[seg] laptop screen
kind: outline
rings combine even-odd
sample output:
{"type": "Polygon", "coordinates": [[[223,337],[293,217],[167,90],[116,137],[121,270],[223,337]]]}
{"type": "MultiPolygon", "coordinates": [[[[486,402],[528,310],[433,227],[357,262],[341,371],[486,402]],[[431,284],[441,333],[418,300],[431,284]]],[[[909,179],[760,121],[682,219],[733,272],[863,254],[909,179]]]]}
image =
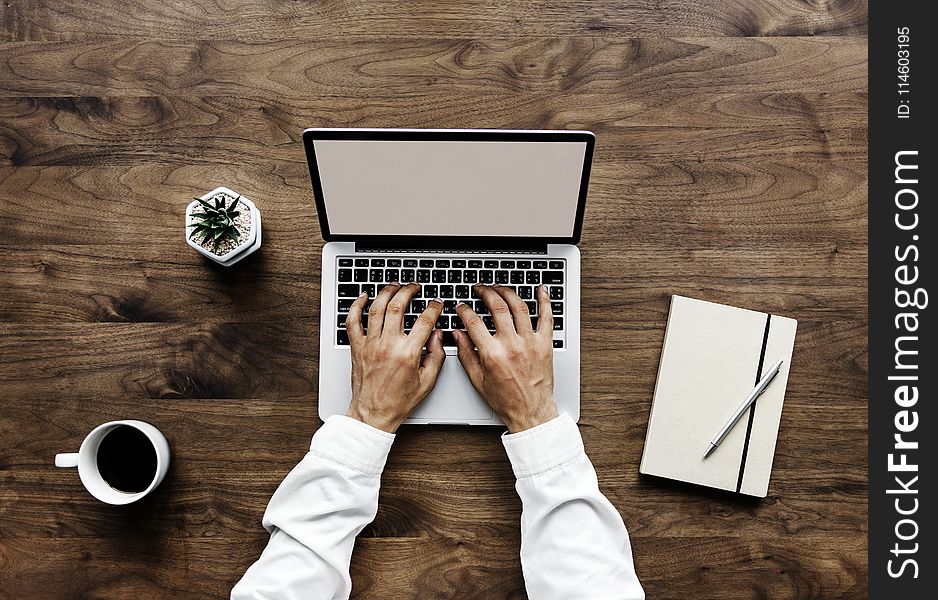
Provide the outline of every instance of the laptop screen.
{"type": "Polygon", "coordinates": [[[329,233],[334,236],[430,236],[571,238],[574,234],[581,188],[588,145],[581,134],[568,141],[549,141],[421,139],[314,139],[312,143],[321,187],[320,210],[324,210],[329,233]]]}

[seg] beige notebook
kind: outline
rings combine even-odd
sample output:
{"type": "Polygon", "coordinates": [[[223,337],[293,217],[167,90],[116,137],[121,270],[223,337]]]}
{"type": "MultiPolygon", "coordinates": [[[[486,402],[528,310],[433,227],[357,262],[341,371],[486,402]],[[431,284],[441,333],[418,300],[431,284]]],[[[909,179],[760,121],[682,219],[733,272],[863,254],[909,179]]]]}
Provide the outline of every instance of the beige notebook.
{"type": "Polygon", "coordinates": [[[791,361],[797,322],[793,319],[674,295],[672,300],[640,469],[643,473],[761,497],[767,494],[783,402],[791,361]],[[766,370],[779,359],[784,359],[780,372],[712,454],[704,460],[709,443],[746,397],[766,370]]]}

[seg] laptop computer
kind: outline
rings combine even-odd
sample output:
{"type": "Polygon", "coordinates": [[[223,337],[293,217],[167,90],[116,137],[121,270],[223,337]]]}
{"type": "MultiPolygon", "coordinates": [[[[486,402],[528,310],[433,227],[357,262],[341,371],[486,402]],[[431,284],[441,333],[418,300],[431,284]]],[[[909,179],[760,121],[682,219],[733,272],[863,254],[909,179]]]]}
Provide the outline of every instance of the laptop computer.
{"type": "MultiPolygon", "coordinates": [[[[372,299],[389,282],[418,282],[422,287],[404,319],[405,332],[434,296],[444,299],[444,310],[436,326],[447,332],[462,325],[454,309],[459,300],[471,305],[495,333],[490,314],[471,288],[477,282],[510,286],[527,302],[536,324],[537,308],[534,295],[537,284],[548,285],[554,317],[555,396],[559,410],[579,419],[580,315],[580,255],[576,244],[580,239],[595,135],[586,131],[363,129],[306,129],[303,136],[321,230],[326,243],[322,255],[319,392],[319,414],[322,419],[346,412],[350,399],[350,347],[344,324],[351,302],[366,290],[372,299]]],[[[407,424],[498,425],[502,423],[475,391],[457,358],[452,333],[443,333],[446,359],[434,390],[406,420],[407,424]]]]}

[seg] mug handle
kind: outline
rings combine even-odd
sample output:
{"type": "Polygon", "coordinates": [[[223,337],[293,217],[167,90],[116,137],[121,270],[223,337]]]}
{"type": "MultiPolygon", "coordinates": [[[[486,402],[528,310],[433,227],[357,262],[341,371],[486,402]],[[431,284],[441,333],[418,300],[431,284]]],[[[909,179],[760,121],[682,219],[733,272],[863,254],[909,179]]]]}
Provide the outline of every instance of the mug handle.
{"type": "Polygon", "coordinates": [[[55,466],[68,468],[73,467],[77,467],[79,462],[79,453],[61,453],[55,455],[55,466]]]}

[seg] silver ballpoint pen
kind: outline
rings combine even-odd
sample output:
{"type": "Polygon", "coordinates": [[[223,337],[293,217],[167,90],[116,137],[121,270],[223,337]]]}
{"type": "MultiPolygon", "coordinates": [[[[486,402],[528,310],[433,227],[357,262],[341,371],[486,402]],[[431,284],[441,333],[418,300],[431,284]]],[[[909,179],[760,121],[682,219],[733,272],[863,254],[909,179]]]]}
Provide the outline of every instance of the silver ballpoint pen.
{"type": "Polygon", "coordinates": [[[780,370],[784,360],[780,359],[775,363],[765,373],[761,379],[715,437],[709,443],[709,447],[703,457],[706,458],[718,447],[725,437],[732,429],[745,412],[765,390],[780,370]]]}

